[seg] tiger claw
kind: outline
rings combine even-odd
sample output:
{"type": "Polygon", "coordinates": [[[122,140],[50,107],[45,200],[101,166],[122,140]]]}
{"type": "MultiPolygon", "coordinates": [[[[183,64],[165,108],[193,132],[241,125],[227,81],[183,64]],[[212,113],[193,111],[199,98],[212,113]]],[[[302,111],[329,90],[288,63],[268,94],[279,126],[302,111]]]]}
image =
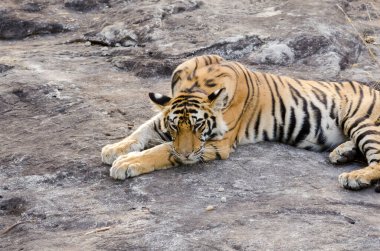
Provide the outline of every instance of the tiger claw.
{"type": "Polygon", "coordinates": [[[140,166],[137,162],[133,163],[133,156],[132,158],[130,157],[134,155],[131,153],[123,156],[121,156],[114,161],[112,166],[110,169],[110,176],[115,179],[124,180],[127,178],[136,176],[140,175],[139,168],[140,170],[140,166]]]}
{"type": "Polygon", "coordinates": [[[361,174],[354,171],[354,172],[340,174],[338,179],[341,186],[344,188],[352,190],[359,190],[367,187],[370,186],[371,182],[369,181],[362,175],[361,174]]]}

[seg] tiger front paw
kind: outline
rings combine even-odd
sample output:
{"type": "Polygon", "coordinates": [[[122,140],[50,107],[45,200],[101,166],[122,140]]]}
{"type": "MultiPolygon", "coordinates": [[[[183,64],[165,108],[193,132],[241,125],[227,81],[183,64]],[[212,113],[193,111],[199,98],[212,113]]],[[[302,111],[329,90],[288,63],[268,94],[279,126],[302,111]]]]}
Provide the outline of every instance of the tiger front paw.
{"type": "Polygon", "coordinates": [[[141,161],[139,159],[142,157],[139,157],[140,152],[131,152],[131,153],[121,156],[114,161],[112,166],[110,170],[110,176],[115,179],[123,180],[130,177],[134,177],[139,175],[143,173],[143,166],[141,161]]]}
{"type": "Polygon", "coordinates": [[[365,188],[371,185],[371,180],[368,176],[368,172],[364,169],[360,169],[362,170],[358,170],[347,173],[343,173],[339,175],[339,182],[341,186],[347,189],[354,190],[358,190],[364,188],[365,188]]]}
{"type": "Polygon", "coordinates": [[[336,148],[330,153],[329,158],[331,163],[336,164],[341,164],[353,161],[355,158],[357,154],[356,146],[350,141],[342,144],[336,148]]]}
{"type": "Polygon", "coordinates": [[[102,162],[111,165],[118,157],[126,154],[130,152],[141,151],[144,147],[136,140],[131,139],[127,139],[113,144],[109,144],[103,147],[101,152],[102,162]]]}

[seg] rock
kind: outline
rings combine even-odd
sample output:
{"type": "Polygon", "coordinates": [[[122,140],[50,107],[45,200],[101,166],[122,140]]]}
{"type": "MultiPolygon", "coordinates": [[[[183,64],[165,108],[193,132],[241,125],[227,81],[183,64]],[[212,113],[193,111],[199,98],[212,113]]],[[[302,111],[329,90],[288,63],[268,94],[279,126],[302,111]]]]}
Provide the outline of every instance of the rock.
{"type": "Polygon", "coordinates": [[[235,60],[243,57],[248,55],[265,43],[256,35],[251,36],[239,36],[227,38],[200,49],[195,50],[192,52],[186,53],[182,56],[188,57],[209,54],[216,54],[221,56],[226,59],[231,60],[235,60]]]}
{"type": "MultiPolygon", "coordinates": [[[[337,178],[340,173],[354,170],[364,166],[356,162],[335,169],[327,160],[328,154],[312,152],[273,142],[265,142],[237,147],[228,159],[175,167],[122,181],[115,181],[108,176],[110,167],[102,164],[98,154],[104,145],[120,141],[155,114],[151,109],[148,92],[170,93],[170,73],[177,65],[194,55],[216,53],[249,66],[250,61],[256,60],[255,70],[306,79],[327,80],[354,80],[367,81],[380,79],[380,71],[334,1],[297,0],[291,1],[245,1],[245,5],[232,1],[208,1],[198,7],[190,0],[112,0],[112,8],[103,8],[100,3],[86,14],[64,7],[64,0],[1,0],[0,15],[33,22],[70,24],[79,28],[75,32],[45,36],[35,36],[24,41],[0,41],[0,64],[6,65],[0,76],[0,209],[0,232],[18,221],[32,221],[32,224],[20,225],[0,238],[0,250],[49,250],[53,249],[146,250],[280,250],[284,247],[290,250],[355,249],[379,250],[379,195],[370,188],[355,193],[339,187],[337,178]],[[137,43],[129,47],[117,41],[114,49],[103,42],[93,42],[83,36],[94,37],[104,28],[121,21],[120,31],[126,29],[137,35],[137,43]],[[43,3],[43,9],[37,13],[22,10],[25,3],[43,3]],[[88,231],[110,226],[110,231],[85,236],[88,231]],[[315,37],[323,36],[319,49],[315,37]],[[207,205],[212,205],[214,210],[206,211],[207,205]]],[[[350,1],[349,15],[362,35],[378,37],[380,25],[375,18],[364,25],[356,20],[361,1],[350,1]]],[[[366,45],[380,53],[375,43],[366,45]]]]}
{"type": "Polygon", "coordinates": [[[0,203],[0,215],[2,214],[6,214],[19,215],[23,212],[25,211],[26,206],[27,202],[23,199],[18,197],[14,197],[6,200],[2,200],[0,203]]]}
{"type": "Polygon", "coordinates": [[[300,61],[312,66],[319,67],[324,71],[325,76],[329,78],[333,78],[337,75],[338,75],[341,69],[341,66],[342,56],[335,52],[331,51],[323,54],[319,54],[312,56],[307,60],[300,61]]]}
{"type": "Polygon", "coordinates": [[[216,208],[212,205],[210,205],[206,207],[206,211],[211,211],[215,209],[216,208]]]}
{"type": "Polygon", "coordinates": [[[122,22],[117,22],[117,23],[104,27],[100,32],[93,36],[89,35],[86,36],[89,41],[100,44],[110,46],[117,46],[118,44],[125,47],[136,46],[138,43],[139,38],[138,37],[134,30],[128,29],[126,24],[122,22]]]}
{"type": "Polygon", "coordinates": [[[218,192],[224,192],[226,190],[222,187],[219,187],[218,190],[218,192]]]}
{"type": "Polygon", "coordinates": [[[123,70],[132,71],[136,74],[135,75],[143,78],[147,78],[161,76],[170,76],[175,68],[182,60],[168,59],[155,59],[148,57],[142,57],[136,58],[125,56],[127,57],[118,57],[112,60],[112,64],[118,68],[123,70]]]}
{"type": "Polygon", "coordinates": [[[315,54],[324,48],[326,48],[330,43],[328,39],[324,36],[320,35],[318,36],[314,36],[304,35],[304,34],[297,37],[293,40],[288,43],[288,46],[293,50],[295,58],[296,59],[304,58],[312,55],[315,54]]]}
{"type": "Polygon", "coordinates": [[[294,62],[294,60],[295,56],[293,51],[287,44],[281,43],[277,41],[273,41],[275,42],[270,42],[266,44],[259,50],[252,53],[249,57],[250,61],[255,64],[281,65],[288,65],[294,62]]]}
{"type": "Polygon", "coordinates": [[[97,8],[101,5],[104,4],[102,5],[108,6],[109,0],[65,0],[64,2],[64,6],[69,9],[76,11],[86,12],[89,11],[93,10],[97,8]]]}
{"type": "Polygon", "coordinates": [[[13,66],[2,64],[0,64],[0,73],[3,73],[13,68],[15,67],[13,66]]]}
{"type": "Polygon", "coordinates": [[[376,182],[378,183],[375,185],[375,192],[380,193],[380,180],[376,182]]]}
{"type": "Polygon", "coordinates": [[[40,35],[63,32],[69,30],[61,24],[57,23],[46,23],[29,21],[2,15],[0,17],[0,39],[21,39],[33,35],[40,35]]]}
{"type": "Polygon", "coordinates": [[[40,3],[32,2],[28,2],[30,3],[27,3],[22,6],[22,10],[26,12],[39,12],[46,7],[44,4],[40,3]]]}
{"type": "Polygon", "coordinates": [[[187,11],[192,11],[196,9],[200,8],[201,5],[203,5],[203,2],[199,1],[177,1],[172,4],[164,7],[163,10],[164,11],[163,16],[164,17],[168,15],[170,15],[180,13],[187,11]]]}

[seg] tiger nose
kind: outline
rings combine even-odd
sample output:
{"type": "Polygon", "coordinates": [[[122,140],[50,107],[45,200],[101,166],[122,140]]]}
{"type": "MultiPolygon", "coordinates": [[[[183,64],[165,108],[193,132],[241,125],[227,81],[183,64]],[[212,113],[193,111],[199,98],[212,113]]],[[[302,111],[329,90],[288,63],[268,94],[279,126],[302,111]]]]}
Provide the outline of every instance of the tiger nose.
{"type": "Polygon", "coordinates": [[[183,155],[185,158],[189,158],[191,154],[191,152],[184,152],[183,155]]]}

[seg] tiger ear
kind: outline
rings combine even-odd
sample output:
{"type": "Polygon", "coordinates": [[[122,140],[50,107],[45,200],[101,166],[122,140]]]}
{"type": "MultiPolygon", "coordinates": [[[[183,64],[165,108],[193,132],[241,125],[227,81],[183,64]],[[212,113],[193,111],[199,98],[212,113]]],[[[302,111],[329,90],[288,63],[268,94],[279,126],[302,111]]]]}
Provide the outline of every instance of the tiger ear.
{"type": "Polygon", "coordinates": [[[224,108],[227,102],[228,97],[226,92],[226,88],[222,87],[224,88],[219,89],[208,95],[208,99],[211,104],[212,107],[216,110],[220,110],[224,108]]]}
{"type": "Polygon", "coordinates": [[[171,85],[172,95],[174,92],[174,90],[177,84],[181,79],[180,75],[182,72],[182,70],[179,70],[175,71],[172,75],[171,85]]]}
{"type": "Polygon", "coordinates": [[[162,110],[166,105],[170,102],[171,98],[165,95],[164,95],[157,93],[151,93],[150,91],[149,96],[152,101],[158,108],[162,110]]]}

